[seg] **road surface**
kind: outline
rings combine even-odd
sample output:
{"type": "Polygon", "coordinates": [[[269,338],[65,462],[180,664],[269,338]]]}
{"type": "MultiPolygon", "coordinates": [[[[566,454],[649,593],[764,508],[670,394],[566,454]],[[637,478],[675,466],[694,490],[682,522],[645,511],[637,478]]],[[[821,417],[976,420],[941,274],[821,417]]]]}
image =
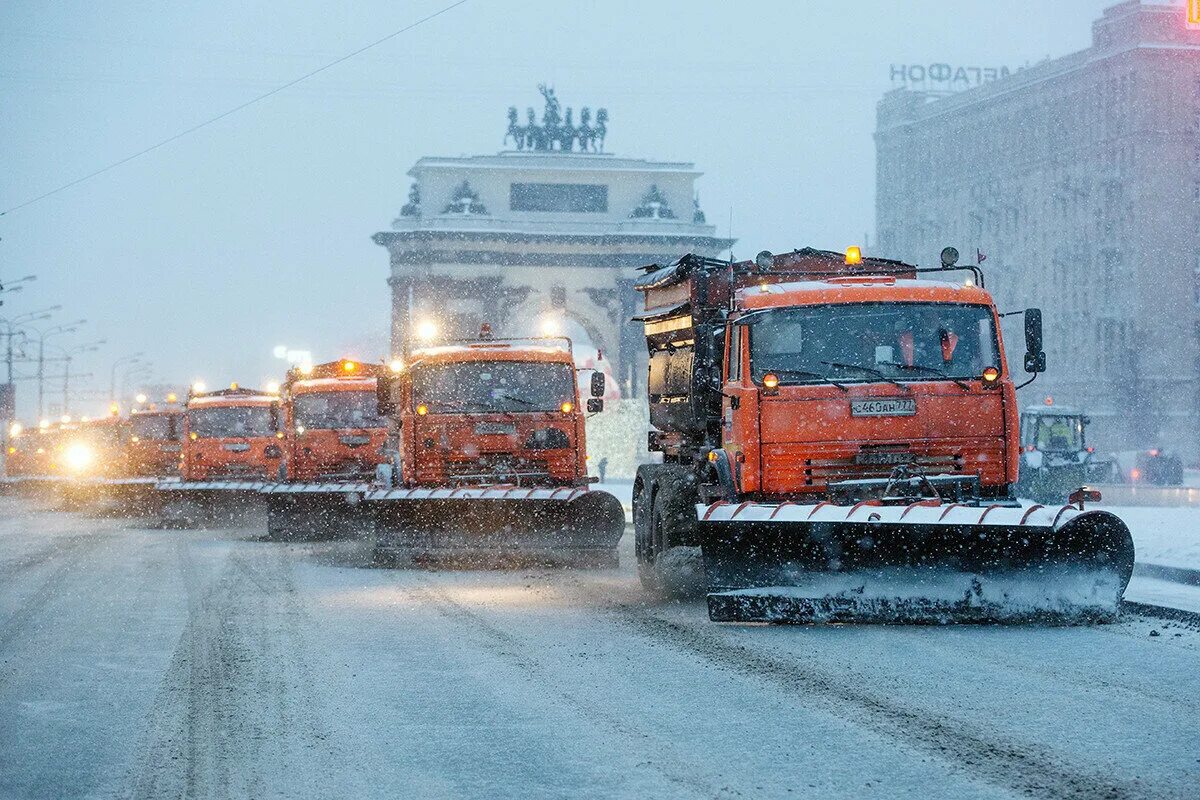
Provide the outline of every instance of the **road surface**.
{"type": "Polygon", "coordinates": [[[655,605],[638,590],[626,536],[621,570],[595,571],[426,572],[369,568],[360,543],[281,544],[257,541],[254,530],[158,531],[123,522],[34,509],[27,501],[0,497],[0,798],[317,797],[564,797],[747,798],[1200,797],[1200,626],[1127,613],[1121,622],[1092,628],[984,627],[725,626],[709,623],[700,603],[655,605]]]}

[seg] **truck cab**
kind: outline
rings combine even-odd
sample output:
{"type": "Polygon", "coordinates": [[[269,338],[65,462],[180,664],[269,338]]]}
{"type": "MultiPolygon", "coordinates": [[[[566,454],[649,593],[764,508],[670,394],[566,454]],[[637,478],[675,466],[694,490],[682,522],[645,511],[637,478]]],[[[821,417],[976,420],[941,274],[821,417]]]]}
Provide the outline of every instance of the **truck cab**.
{"type": "MultiPolygon", "coordinates": [[[[400,484],[407,487],[481,485],[550,486],[584,486],[588,484],[584,422],[570,340],[550,338],[504,340],[484,338],[477,341],[423,348],[413,351],[403,372],[394,380],[384,410],[391,412],[397,422],[400,484]]],[[[603,394],[603,374],[594,372],[592,395],[603,394]]],[[[603,402],[594,395],[585,408],[596,412],[603,402]]]]}
{"type": "Polygon", "coordinates": [[[379,415],[377,405],[377,377],[388,372],[388,367],[346,359],[291,370],[282,389],[282,404],[284,413],[286,481],[360,481],[372,479],[377,465],[386,459],[384,452],[387,439],[387,420],[379,415]]]}
{"type": "Polygon", "coordinates": [[[158,477],[178,475],[180,469],[183,429],[183,410],[177,407],[149,408],[131,410],[129,417],[129,440],[127,446],[128,470],[130,477],[158,477]]]}
{"type": "Polygon", "coordinates": [[[282,434],[279,398],[262,391],[235,387],[229,389],[193,394],[189,397],[184,417],[182,449],[181,476],[184,481],[255,480],[266,481],[277,479],[283,462],[282,434]]]}

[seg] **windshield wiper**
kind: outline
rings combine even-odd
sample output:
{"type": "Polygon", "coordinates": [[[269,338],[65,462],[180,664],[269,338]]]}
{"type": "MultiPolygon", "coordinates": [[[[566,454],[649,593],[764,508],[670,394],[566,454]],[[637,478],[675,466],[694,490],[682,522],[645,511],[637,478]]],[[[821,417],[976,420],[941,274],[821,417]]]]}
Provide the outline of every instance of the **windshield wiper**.
{"type": "Polygon", "coordinates": [[[840,389],[845,392],[849,391],[848,387],[834,380],[828,376],[818,372],[807,370],[795,370],[784,369],[780,370],[771,370],[774,372],[785,375],[815,377],[840,389]]]}
{"type": "Polygon", "coordinates": [[[911,393],[912,389],[906,385],[888,377],[879,369],[863,365],[851,364],[827,361],[824,360],[819,363],[829,366],[844,369],[855,369],[876,376],[884,382],[894,385],[911,393]]]}
{"type": "Polygon", "coordinates": [[[474,404],[470,405],[448,401],[438,401],[438,405],[445,408],[465,414],[499,414],[515,418],[513,412],[507,410],[490,408],[481,404],[474,404]]]}
{"type": "MultiPolygon", "coordinates": [[[[510,400],[521,404],[534,410],[541,411],[546,411],[546,409],[540,407],[540,404],[534,402],[518,396],[506,394],[502,394],[497,397],[504,399],[510,400]]],[[[504,412],[508,414],[512,412],[504,412]]]]}
{"type": "Polygon", "coordinates": [[[936,375],[947,379],[955,383],[962,388],[968,390],[972,387],[963,380],[951,376],[943,369],[921,365],[913,365],[895,362],[880,362],[881,364],[911,371],[918,371],[936,375]]]}

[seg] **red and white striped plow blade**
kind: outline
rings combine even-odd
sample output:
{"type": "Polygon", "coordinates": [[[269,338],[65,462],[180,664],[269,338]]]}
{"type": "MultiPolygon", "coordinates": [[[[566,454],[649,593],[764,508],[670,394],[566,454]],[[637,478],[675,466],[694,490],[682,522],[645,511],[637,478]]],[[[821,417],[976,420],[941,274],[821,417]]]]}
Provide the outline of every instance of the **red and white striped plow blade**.
{"type": "Polygon", "coordinates": [[[1113,618],[1133,569],[1133,541],[1125,524],[1109,512],[1071,507],[972,506],[927,500],[905,506],[766,503],[719,504],[698,507],[711,618],[718,621],[812,622],[823,621],[924,622],[1047,620],[1068,621],[1113,618]]]}

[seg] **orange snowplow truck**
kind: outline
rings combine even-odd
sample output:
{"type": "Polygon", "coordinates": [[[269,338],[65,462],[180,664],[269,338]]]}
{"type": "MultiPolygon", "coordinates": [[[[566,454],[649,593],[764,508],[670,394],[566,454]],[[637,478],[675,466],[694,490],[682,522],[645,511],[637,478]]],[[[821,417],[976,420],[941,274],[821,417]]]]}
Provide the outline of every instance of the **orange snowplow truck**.
{"type": "MultiPolygon", "coordinates": [[[[617,543],[624,529],[624,511],[613,495],[589,489],[584,422],[570,340],[562,338],[493,339],[486,325],[479,340],[421,349],[410,354],[408,363],[398,374],[381,383],[380,411],[391,418],[397,434],[397,456],[389,485],[366,495],[376,523],[376,548],[380,555],[407,560],[457,554],[479,559],[508,556],[584,566],[615,564],[617,543]]],[[[593,413],[603,408],[604,374],[594,371],[586,409],[593,413]]]]}
{"type": "Polygon", "coordinates": [[[164,408],[152,407],[133,409],[129,416],[129,442],[127,446],[128,473],[131,478],[148,479],[179,475],[182,448],[183,424],[183,410],[177,406],[168,406],[164,408]]]}
{"type": "Polygon", "coordinates": [[[278,397],[259,390],[239,388],[235,383],[230,389],[208,392],[191,392],[184,413],[179,478],[159,481],[156,488],[166,496],[163,506],[164,521],[185,524],[209,524],[219,522],[239,522],[245,515],[262,509],[260,491],[268,482],[277,480],[283,463],[283,435],[278,397]]]}
{"type": "MultiPolygon", "coordinates": [[[[806,248],[785,254],[760,253],[754,261],[731,263],[690,255],[667,267],[651,266],[636,287],[645,295],[644,326],[649,355],[650,450],[662,453],[663,463],[641,466],[634,485],[635,546],[642,583],[657,592],[679,591],[690,549],[700,548],[711,618],[721,621],[811,621],[815,619],[946,621],[1070,614],[1105,617],[1115,614],[1133,567],[1133,545],[1127,526],[1109,512],[1083,509],[1092,490],[1076,491],[1068,508],[1023,507],[1012,494],[1019,464],[1019,409],[1000,334],[1000,317],[977,267],[966,281],[949,282],[959,256],[952,247],[943,251],[941,268],[925,269],[896,261],[806,248]]],[[[1025,312],[1025,370],[1035,376],[1046,368],[1039,310],[1025,312]]]]}
{"type": "Polygon", "coordinates": [[[386,461],[387,421],[379,415],[377,404],[377,378],[389,372],[388,366],[347,359],[290,370],[281,392],[285,436],[283,480],[266,486],[269,534],[276,538],[329,535],[360,530],[357,501],[374,478],[377,465],[386,461]]]}

